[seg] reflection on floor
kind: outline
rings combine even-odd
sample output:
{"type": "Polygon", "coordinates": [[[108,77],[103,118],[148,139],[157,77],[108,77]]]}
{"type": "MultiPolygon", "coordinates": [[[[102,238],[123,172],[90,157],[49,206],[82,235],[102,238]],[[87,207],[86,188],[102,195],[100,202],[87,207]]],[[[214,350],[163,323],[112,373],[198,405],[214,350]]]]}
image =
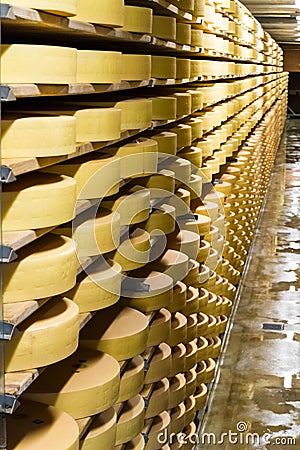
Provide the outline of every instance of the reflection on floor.
{"type": "Polygon", "coordinates": [[[286,133],[277,157],[261,221],[254,244],[248,271],[244,281],[226,348],[221,357],[218,380],[213,389],[199,432],[200,443],[197,448],[206,450],[253,449],[267,450],[272,449],[300,449],[300,120],[294,121],[288,120],[286,133]],[[223,432],[232,435],[220,437],[223,432]]]}

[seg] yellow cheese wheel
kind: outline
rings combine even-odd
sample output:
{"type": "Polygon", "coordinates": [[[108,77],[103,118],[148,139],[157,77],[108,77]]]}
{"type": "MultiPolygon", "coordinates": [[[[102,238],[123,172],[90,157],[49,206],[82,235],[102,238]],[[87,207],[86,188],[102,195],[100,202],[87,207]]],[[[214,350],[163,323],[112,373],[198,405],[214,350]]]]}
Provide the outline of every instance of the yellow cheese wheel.
{"type": "Polygon", "coordinates": [[[131,232],[129,236],[124,239],[120,244],[118,248],[114,253],[110,254],[110,256],[114,261],[119,263],[124,271],[129,271],[137,269],[143,266],[149,262],[150,256],[150,234],[140,228],[136,228],[135,230],[131,232]]]}
{"type": "MultiPolygon", "coordinates": [[[[152,55],[151,57],[152,61],[152,76],[153,78],[164,79],[172,79],[176,78],[176,59],[175,57],[163,56],[152,55]]],[[[175,21],[176,23],[176,19],[174,19],[175,21]]]]}
{"type": "Polygon", "coordinates": [[[84,199],[99,198],[112,195],[118,192],[121,175],[121,162],[118,157],[107,154],[103,154],[93,159],[88,159],[85,157],[77,158],[76,161],[68,161],[61,164],[48,167],[43,171],[50,172],[62,175],[66,175],[75,179],[76,183],[77,195],[78,199],[84,199]]]}
{"type": "Polygon", "coordinates": [[[11,340],[7,342],[5,353],[5,366],[7,372],[11,372],[41,367],[57,362],[67,357],[75,351],[78,345],[79,325],[79,311],[77,305],[65,298],[55,298],[52,302],[50,301],[32,315],[18,326],[18,331],[11,340]]]}
{"type": "Polygon", "coordinates": [[[204,12],[205,0],[194,0],[194,15],[197,16],[204,16],[204,12]]]}
{"type": "Polygon", "coordinates": [[[174,96],[177,100],[177,116],[180,117],[186,115],[190,115],[192,111],[192,97],[190,93],[186,92],[179,92],[174,94],[174,96]]]}
{"type": "Polygon", "coordinates": [[[169,380],[170,384],[170,390],[169,395],[170,393],[169,402],[169,407],[170,409],[174,408],[184,401],[184,400],[186,396],[186,382],[185,377],[183,373],[179,373],[175,376],[174,376],[169,380]]]}
{"type": "Polygon", "coordinates": [[[128,307],[122,307],[119,305],[115,305],[105,310],[105,315],[98,312],[83,330],[81,337],[81,341],[83,345],[108,353],[119,361],[125,360],[133,357],[143,352],[146,346],[148,335],[148,319],[140,312],[128,307]]]}
{"type": "MultiPolygon", "coordinates": [[[[193,147],[190,147],[186,148],[179,152],[178,156],[183,158],[186,159],[191,162],[192,166],[192,170],[193,172],[202,166],[202,152],[200,148],[192,146],[193,147]]],[[[193,131],[193,126],[191,123],[192,129],[193,131]]],[[[198,119],[193,119],[196,120],[198,119]]]]}
{"type": "Polygon", "coordinates": [[[200,384],[205,382],[207,365],[205,361],[201,361],[196,367],[197,379],[197,386],[201,385],[200,384]]]}
{"type": "Polygon", "coordinates": [[[173,157],[175,158],[169,158],[165,161],[162,162],[160,166],[164,168],[173,172],[174,172],[175,176],[175,181],[178,183],[185,183],[189,181],[191,176],[191,165],[190,161],[177,157],[173,157]]]}
{"type": "Polygon", "coordinates": [[[78,276],[76,285],[70,291],[66,292],[66,296],[77,304],[80,312],[88,312],[106,308],[114,304],[119,300],[121,289],[121,283],[122,279],[121,272],[122,269],[120,265],[115,262],[110,261],[100,260],[88,267],[87,272],[83,272],[78,276]]]}
{"type": "Polygon", "coordinates": [[[200,264],[195,260],[191,259],[189,263],[189,272],[187,276],[183,279],[183,281],[187,286],[193,285],[198,283],[198,279],[200,264]]]}
{"type": "Polygon", "coordinates": [[[78,426],[74,419],[67,414],[54,407],[26,400],[24,400],[18,409],[18,413],[7,416],[7,450],[39,450],[49,444],[49,442],[62,450],[79,450],[79,435],[78,426]]]}
{"type": "Polygon", "coordinates": [[[136,395],[136,396],[129,400],[123,403],[121,409],[118,413],[117,426],[117,431],[115,444],[118,445],[125,443],[136,437],[142,430],[143,428],[145,412],[144,401],[140,395],[136,395]]]}
{"type": "Polygon", "coordinates": [[[116,414],[113,408],[109,408],[109,409],[94,417],[92,422],[88,429],[87,433],[86,433],[81,441],[81,450],[113,450],[116,436],[116,421],[117,419],[116,414]]]}
{"type": "Polygon", "coordinates": [[[3,115],[1,122],[2,134],[2,138],[1,149],[3,158],[40,157],[66,155],[75,152],[76,136],[76,118],[62,115],[55,117],[16,117],[7,115],[3,115]]]}
{"type": "Polygon", "coordinates": [[[169,205],[163,204],[158,209],[153,211],[150,216],[146,221],[143,226],[145,230],[153,236],[161,235],[161,233],[168,234],[173,232],[175,228],[175,208],[169,205]]]}
{"type": "Polygon", "coordinates": [[[72,16],[76,14],[77,8],[77,0],[62,0],[64,1],[56,0],[12,0],[10,4],[23,7],[34,9],[41,10],[63,16],[72,16]]]}
{"type": "Polygon", "coordinates": [[[154,384],[150,385],[145,385],[141,393],[141,394],[145,401],[145,406],[146,410],[145,415],[145,419],[157,416],[163,411],[168,409],[169,399],[169,382],[167,378],[163,378],[163,379],[154,384]]]}
{"type": "Polygon", "coordinates": [[[186,349],[185,344],[181,343],[176,346],[172,348],[172,358],[170,376],[172,377],[177,375],[175,374],[180,374],[186,371],[186,349]]]}
{"type": "Polygon", "coordinates": [[[191,25],[186,23],[177,22],[176,27],[176,42],[183,45],[191,45],[191,35],[192,31],[191,29],[191,25]]]}
{"type": "Polygon", "coordinates": [[[171,333],[170,337],[166,342],[172,347],[173,347],[184,341],[185,341],[187,334],[187,320],[185,316],[179,312],[177,312],[172,315],[171,324],[171,333]]]}
{"type": "Polygon", "coordinates": [[[205,336],[205,333],[207,333],[208,325],[209,321],[209,317],[205,314],[200,312],[198,315],[198,324],[197,328],[198,332],[198,337],[203,336],[205,336]]]}
{"type": "Polygon", "coordinates": [[[153,23],[152,32],[153,36],[169,41],[175,41],[176,39],[176,18],[175,18],[168,16],[163,16],[153,14],[153,23]]]}
{"type": "MultiPolygon", "coordinates": [[[[138,181],[139,183],[149,189],[150,189],[150,195],[151,199],[166,199],[167,202],[169,196],[174,193],[175,189],[175,185],[174,172],[170,171],[166,169],[160,169],[154,174],[149,177],[144,177],[138,181]]],[[[170,215],[173,212],[170,210],[170,215]]]]}
{"type": "Polygon", "coordinates": [[[208,341],[205,337],[201,336],[200,336],[197,342],[198,347],[197,354],[197,362],[200,363],[200,361],[203,361],[207,359],[208,357],[207,348],[208,350],[208,341]]]}
{"type": "Polygon", "coordinates": [[[177,99],[171,96],[158,96],[152,98],[152,102],[153,112],[152,116],[153,120],[174,120],[176,119],[177,107],[177,99]]]}
{"type": "MultiPolygon", "coordinates": [[[[193,118],[192,118],[186,122],[186,124],[192,127],[192,141],[196,141],[194,140],[199,139],[203,136],[203,124],[201,119],[193,118]]],[[[200,148],[199,150],[201,151],[200,148]]]]}
{"type": "Polygon", "coordinates": [[[99,255],[105,253],[110,252],[118,246],[120,239],[120,231],[121,227],[120,220],[120,215],[116,212],[111,212],[107,209],[101,208],[97,211],[97,206],[96,206],[77,216],[72,225],[64,225],[56,229],[55,232],[71,237],[72,236],[76,245],[76,249],[79,259],[82,257],[99,255]]]}
{"type": "Polygon", "coordinates": [[[122,54],[122,80],[131,81],[139,81],[146,80],[150,79],[151,75],[151,57],[152,56],[148,55],[122,54]]]}
{"type": "Polygon", "coordinates": [[[181,310],[181,311],[184,315],[188,316],[195,313],[199,311],[199,291],[198,289],[193,287],[194,286],[189,286],[187,292],[187,298],[185,306],[181,310]]]}
{"type": "MultiPolygon", "coordinates": [[[[191,63],[189,59],[181,58],[176,58],[176,79],[189,79],[191,76],[191,63]]],[[[178,114],[179,117],[182,114],[178,114]]]]}
{"type": "Polygon", "coordinates": [[[75,18],[82,21],[117,27],[124,25],[124,0],[101,0],[101,4],[92,0],[77,0],[77,14],[75,18]]]}
{"type": "Polygon", "coordinates": [[[144,432],[144,437],[146,442],[145,446],[145,450],[168,450],[164,447],[166,446],[162,447],[159,441],[159,435],[160,437],[162,432],[163,434],[166,432],[168,433],[170,425],[170,416],[167,411],[163,411],[153,419],[152,418],[145,421],[144,432]]]}
{"type": "Polygon", "coordinates": [[[170,337],[171,331],[171,313],[166,308],[161,308],[160,310],[155,312],[148,315],[149,323],[149,334],[147,343],[147,347],[153,347],[158,345],[166,341],[170,337]]]}
{"type": "Polygon", "coordinates": [[[76,283],[77,261],[74,244],[72,240],[66,237],[49,234],[31,244],[19,250],[17,260],[3,266],[3,295],[4,303],[11,303],[44,298],[62,293],[73,287],[76,283]]]}
{"type": "Polygon", "coordinates": [[[173,408],[170,412],[171,423],[170,430],[171,433],[176,433],[176,434],[182,431],[184,427],[185,423],[185,406],[183,402],[173,408]]]}
{"type": "Polygon", "coordinates": [[[172,357],[171,348],[165,343],[163,343],[153,349],[147,349],[142,355],[144,359],[145,363],[145,384],[150,384],[158,381],[165,377],[169,376],[171,369],[171,365],[172,357]]]}
{"type": "Polygon", "coordinates": [[[124,24],[121,30],[137,33],[148,34],[152,34],[152,26],[153,16],[151,8],[146,8],[138,6],[133,6],[125,5],[124,10],[124,24]]]}
{"type": "Polygon", "coordinates": [[[199,250],[198,249],[197,261],[204,264],[209,254],[210,248],[210,243],[206,242],[205,240],[201,239],[199,250]]]}
{"type": "Polygon", "coordinates": [[[184,403],[185,405],[186,410],[185,415],[185,420],[186,424],[189,424],[194,420],[196,412],[196,401],[194,397],[195,396],[191,396],[187,398],[186,398],[184,403]]]}
{"type": "Polygon", "coordinates": [[[192,29],[191,32],[191,45],[197,47],[202,47],[203,45],[203,31],[201,30],[196,29],[192,29]]]}
{"type": "Polygon", "coordinates": [[[120,380],[120,368],[118,362],[112,357],[106,354],[92,349],[81,348],[68,358],[54,365],[51,365],[25,393],[24,396],[32,400],[54,406],[64,411],[76,419],[82,418],[97,414],[105,410],[114,404],[118,397],[120,380]]]}
{"type": "Polygon", "coordinates": [[[2,45],[1,52],[1,82],[5,84],[14,83],[28,83],[51,84],[67,84],[76,82],[76,63],[77,53],[76,49],[64,47],[41,45],[17,44],[2,45]]]}
{"type": "Polygon", "coordinates": [[[137,436],[129,442],[124,444],[119,445],[114,447],[114,450],[144,450],[145,448],[145,440],[143,435],[141,434],[140,434],[137,436]]]}
{"type": "Polygon", "coordinates": [[[201,90],[199,89],[189,89],[188,92],[192,97],[192,112],[194,112],[203,108],[203,94],[201,90]]]}
{"type": "Polygon", "coordinates": [[[119,395],[116,403],[118,403],[126,401],[138,394],[142,389],[144,385],[144,359],[139,355],[135,357],[119,364],[122,366],[120,367],[121,373],[120,386],[119,395]]]}
{"type": "Polygon", "coordinates": [[[168,236],[168,247],[175,250],[179,251],[187,255],[190,259],[195,259],[197,255],[200,242],[200,236],[192,231],[182,230],[178,233],[176,232],[168,236]]]}
{"type": "MultiPolygon", "coordinates": [[[[196,208],[196,213],[202,215],[209,217],[210,217],[211,221],[214,221],[218,219],[219,211],[218,204],[210,200],[206,200],[207,197],[205,197],[205,200],[203,205],[196,208]]],[[[209,231],[210,230],[206,231],[209,232],[209,231]]]]}
{"type": "Polygon", "coordinates": [[[118,52],[91,50],[77,50],[77,68],[76,83],[97,83],[101,84],[120,83],[122,78],[122,54],[118,52]]]}
{"type": "Polygon", "coordinates": [[[196,333],[197,335],[197,316],[196,314],[191,316],[193,316],[194,339],[193,339],[185,344],[186,346],[186,370],[190,370],[191,369],[196,365],[197,361],[197,353],[198,351],[196,333]]]}
{"type": "Polygon", "coordinates": [[[194,393],[194,397],[196,402],[196,410],[198,411],[204,408],[205,408],[207,397],[207,386],[203,383],[201,383],[196,389],[194,393]]]}
{"type": "MultiPolygon", "coordinates": [[[[194,11],[194,0],[179,0],[175,2],[176,4],[181,10],[186,11],[194,11]]],[[[174,1],[173,2],[174,4],[174,1]]]]}
{"type": "Polygon", "coordinates": [[[171,304],[168,308],[171,313],[175,313],[175,312],[179,311],[185,307],[187,298],[187,287],[183,282],[179,281],[174,285],[173,290],[173,300],[171,304]]]}
{"type": "Polygon", "coordinates": [[[192,145],[192,130],[191,126],[183,124],[180,124],[170,129],[170,131],[177,134],[177,150],[179,150],[185,147],[188,147],[192,145]]]}
{"type": "Polygon", "coordinates": [[[165,131],[162,132],[151,137],[151,139],[156,141],[158,146],[158,152],[161,154],[168,154],[175,155],[177,150],[177,134],[171,132],[165,131]]]}
{"type": "Polygon", "coordinates": [[[106,208],[112,211],[115,211],[120,214],[121,225],[128,225],[137,223],[141,222],[145,220],[149,217],[150,199],[150,192],[149,190],[137,185],[135,185],[122,195],[119,194],[106,200],[102,201],[101,205],[106,208]]]}
{"type": "Polygon", "coordinates": [[[131,272],[130,276],[127,280],[129,286],[123,286],[122,293],[122,303],[140,310],[141,311],[146,312],[158,310],[161,308],[167,307],[171,304],[173,291],[172,289],[173,285],[173,281],[171,277],[163,273],[157,271],[153,271],[147,267],[131,272]],[[143,287],[139,287],[142,283],[143,287]]]}
{"type": "Polygon", "coordinates": [[[158,270],[168,275],[172,278],[175,283],[179,281],[185,277],[189,270],[188,266],[188,262],[189,258],[185,254],[171,249],[167,249],[164,254],[152,263],[151,262],[150,267],[154,270],[158,270]]]}
{"type": "Polygon", "coordinates": [[[35,229],[53,226],[69,221],[74,217],[75,212],[76,190],[76,181],[72,178],[61,175],[55,175],[35,173],[34,176],[25,175],[14,183],[8,184],[3,187],[2,198],[2,229],[5,231],[12,231],[28,229],[35,229]]]}
{"type": "Polygon", "coordinates": [[[201,168],[197,174],[192,174],[190,178],[185,184],[186,189],[190,192],[190,195],[191,199],[197,199],[201,196],[202,190],[202,185],[201,168]]]}
{"type": "Polygon", "coordinates": [[[185,372],[186,386],[186,396],[188,397],[191,395],[193,395],[196,389],[197,384],[197,380],[196,365],[193,368],[188,371],[185,372]]]}

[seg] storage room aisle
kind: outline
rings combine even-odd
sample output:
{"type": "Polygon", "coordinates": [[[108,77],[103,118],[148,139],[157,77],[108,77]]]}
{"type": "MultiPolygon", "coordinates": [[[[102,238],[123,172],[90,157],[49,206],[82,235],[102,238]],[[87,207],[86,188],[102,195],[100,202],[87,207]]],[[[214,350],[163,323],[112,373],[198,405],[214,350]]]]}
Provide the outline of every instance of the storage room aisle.
{"type": "Polygon", "coordinates": [[[300,166],[299,155],[300,123],[296,120],[287,120],[286,129],[275,163],[268,192],[251,253],[248,269],[243,281],[226,348],[221,354],[219,374],[200,428],[198,449],[258,449],[263,450],[272,448],[289,449],[299,448],[300,438],[300,423],[299,419],[300,399],[300,355],[299,351],[300,331],[299,319],[300,257],[300,190],[300,166]]]}

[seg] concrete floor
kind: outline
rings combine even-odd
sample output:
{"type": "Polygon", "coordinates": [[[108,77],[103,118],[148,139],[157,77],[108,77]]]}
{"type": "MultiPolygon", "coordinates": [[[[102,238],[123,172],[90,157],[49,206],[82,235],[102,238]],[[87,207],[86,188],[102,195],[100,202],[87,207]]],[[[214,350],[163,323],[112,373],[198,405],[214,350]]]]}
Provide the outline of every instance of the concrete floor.
{"type": "Polygon", "coordinates": [[[265,205],[252,249],[250,263],[244,280],[226,347],[221,356],[220,367],[199,432],[200,443],[196,449],[248,450],[253,449],[267,450],[272,449],[300,449],[300,120],[294,121],[289,120],[284,138],[278,153],[265,205]],[[263,324],[274,324],[283,329],[276,331],[263,329],[263,324]],[[222,433],[235,433],[221,438],[222,433]],[[209,437],[203,433],[212,433],[209,445],[209,437]]]}

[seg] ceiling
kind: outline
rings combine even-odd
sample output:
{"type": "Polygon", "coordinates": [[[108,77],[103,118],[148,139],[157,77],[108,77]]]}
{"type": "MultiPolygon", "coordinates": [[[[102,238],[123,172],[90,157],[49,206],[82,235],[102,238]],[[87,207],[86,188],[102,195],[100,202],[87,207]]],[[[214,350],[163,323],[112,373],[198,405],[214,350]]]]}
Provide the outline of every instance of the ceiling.
{"type": "Polygon", "coordinates": [[[276,41],[281,44],[298,45],[300,44],[300,0],[242,0],[242,2],[261,23],[266,31],[269,32],[276,41]]]}

